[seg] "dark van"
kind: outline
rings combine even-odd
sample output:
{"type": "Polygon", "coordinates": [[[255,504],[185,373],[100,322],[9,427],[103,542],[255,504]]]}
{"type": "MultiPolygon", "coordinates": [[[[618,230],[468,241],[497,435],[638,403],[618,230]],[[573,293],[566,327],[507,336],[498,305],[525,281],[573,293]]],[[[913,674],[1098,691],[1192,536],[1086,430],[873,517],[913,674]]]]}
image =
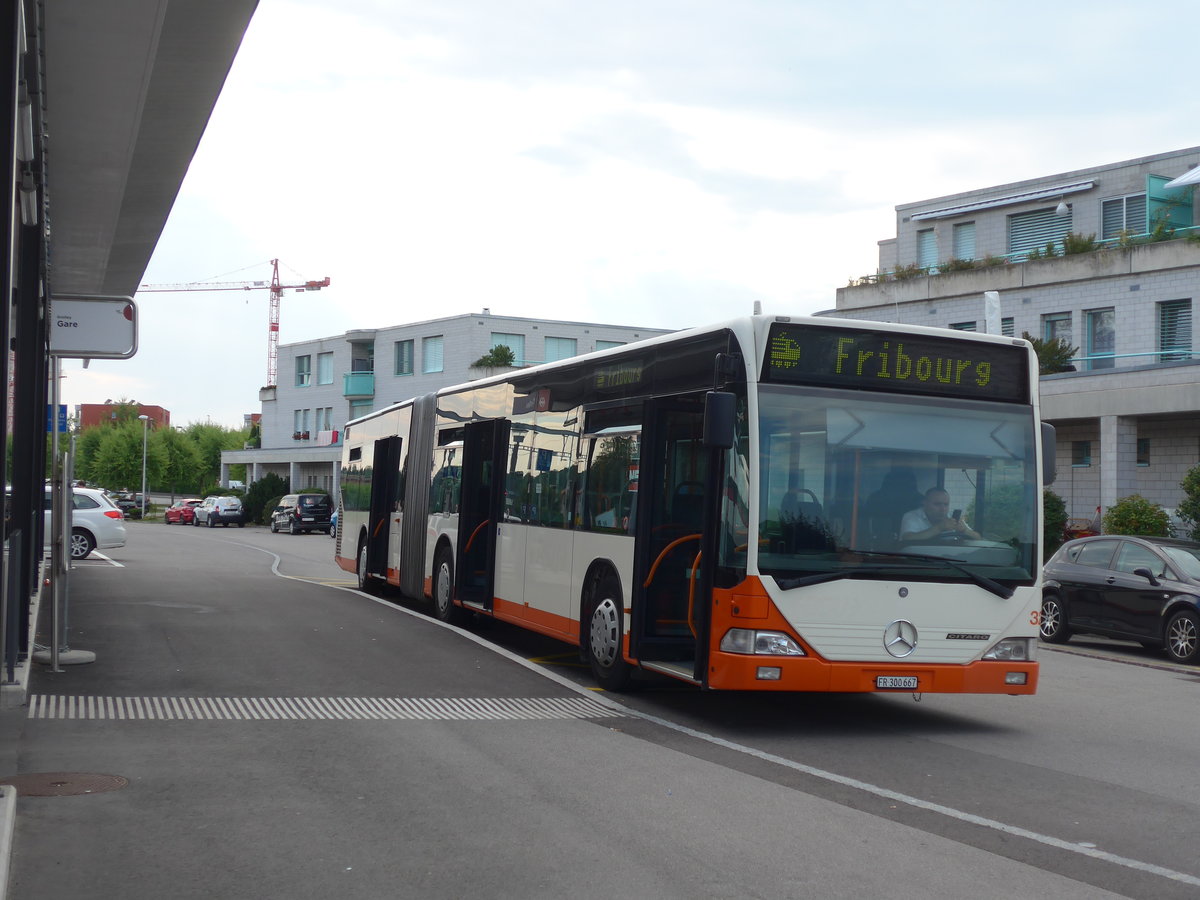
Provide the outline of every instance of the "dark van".
{"type": "Polygon", "coordinates": [[[284,496],[271,515],[270,530],[274,532],[285,531],[291,534],[306,533],[313,531],[329,533],[331,527],[332,501],[330,495],[318,493],[298,493],[284,496]]]}

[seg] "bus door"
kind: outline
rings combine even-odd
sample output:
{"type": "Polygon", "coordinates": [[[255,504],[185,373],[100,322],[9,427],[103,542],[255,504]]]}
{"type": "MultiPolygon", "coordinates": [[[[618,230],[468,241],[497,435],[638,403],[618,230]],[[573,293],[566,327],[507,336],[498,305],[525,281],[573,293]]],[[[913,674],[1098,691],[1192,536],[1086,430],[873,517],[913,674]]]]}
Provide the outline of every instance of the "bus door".
{"type": "Polygon", "coordinates": [[[399,513],[400,465],[402,439],[396,435],[375,441],[373,451],[370,508],[368,520],[366,574],[380,578],[386,579],[388,571],[388,561],[389,537],[395,525],[399,513]]]}
{"type": "Polygon", "coordinates": [[[714,518],[705,511],[712,503],[707,495],[708,454],[702,443],[704,414],[702,397],[647,401],[643,435],[631,627],[631,653],[644,666],[700,680],[706,661],[697,655],[707,631],[709,604],[698,596],[700,552],[705,520],[714,518]]]}
{"type": "Polygon", "coordinates": [[[475,422],[466,425],[464,431],[457,554],[455,570],[457,595],[462,602],[479,609],[491,610],[494,593],[497,525],[504,511],[504,488],[510,424],[506,419],[475,422]]]}

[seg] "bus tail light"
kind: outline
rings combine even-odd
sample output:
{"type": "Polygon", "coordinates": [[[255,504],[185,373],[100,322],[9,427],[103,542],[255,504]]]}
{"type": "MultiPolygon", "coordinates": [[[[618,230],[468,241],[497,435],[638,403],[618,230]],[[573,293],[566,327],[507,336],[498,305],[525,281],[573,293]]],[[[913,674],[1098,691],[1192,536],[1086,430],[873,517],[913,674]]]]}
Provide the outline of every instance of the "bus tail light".
{"type": "Polygon", "coordinates": [[[721,641],[720,649],[726,652],[757,655],[794,656],[802,656],[806,655],[800,646],[789,636],[781,632],[734,628],[726,632],[721,641]]]}
{"type": "Polygon", "coordinates": [[[1006,638],[993,645],[981,658],[988,660],[1013,661],[1033,661],[1035,657],[1036,638],[1006,638]]]}

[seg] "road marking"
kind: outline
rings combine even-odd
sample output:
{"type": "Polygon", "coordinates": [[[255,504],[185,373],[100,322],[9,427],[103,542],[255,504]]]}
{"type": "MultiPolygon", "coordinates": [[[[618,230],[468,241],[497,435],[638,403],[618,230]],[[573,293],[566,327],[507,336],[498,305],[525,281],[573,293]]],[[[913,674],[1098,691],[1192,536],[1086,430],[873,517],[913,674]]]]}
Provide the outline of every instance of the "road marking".
{"type": "Polygon", "coordinates": [[[114,560],[97,550],[93,550],[91,554],[82,560],[74,560],[71,562],[72,568],[81,564],[86,564],[84,565],[89,568],[94,567],[86,565],[93,560],[101,561],[109,566],[114,567],[125,568],[124,564],[114,560]]]}
{"type": "Polygon", "coordinates": [[[471,698],[273,697],[122,697],[62,695],[32,695],[27,718],[45,720],[216,720],[220,721],[365,719],[380,720],[537,720],[615,718],[626,714],[587,697],[471,698]]]}

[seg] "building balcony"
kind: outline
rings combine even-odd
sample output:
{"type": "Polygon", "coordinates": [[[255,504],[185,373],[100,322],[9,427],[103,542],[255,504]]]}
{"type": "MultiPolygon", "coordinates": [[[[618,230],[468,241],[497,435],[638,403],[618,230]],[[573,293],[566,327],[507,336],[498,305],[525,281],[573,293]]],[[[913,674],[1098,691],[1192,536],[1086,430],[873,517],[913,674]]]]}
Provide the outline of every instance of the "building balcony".
{"type": "Polygon", "coordinates": [[[375,394],[374,377],[373,372],[351,372],[344,374],[344,385],[343,396],[348,399],[362,399],[373,398],[375,394]]]}
{"type": "Polygon", "coordinates": [[[837,289],[837,311],[916,301],[936,300],[981,293],[990,290],[1003,292],[1100,278],[1125,276],[1200,265],[1200,241],[1185,237],[1200,230],[1180,228],[1172,240],[1122,245],[1115,241],[1097,242],[1100,248],[1087,252],[1030,259],[1024,253],[999,257],[993,256],[967,264],[922,268],[912,265],[888,272],[853,280],[850,285],[837,289]]]}

